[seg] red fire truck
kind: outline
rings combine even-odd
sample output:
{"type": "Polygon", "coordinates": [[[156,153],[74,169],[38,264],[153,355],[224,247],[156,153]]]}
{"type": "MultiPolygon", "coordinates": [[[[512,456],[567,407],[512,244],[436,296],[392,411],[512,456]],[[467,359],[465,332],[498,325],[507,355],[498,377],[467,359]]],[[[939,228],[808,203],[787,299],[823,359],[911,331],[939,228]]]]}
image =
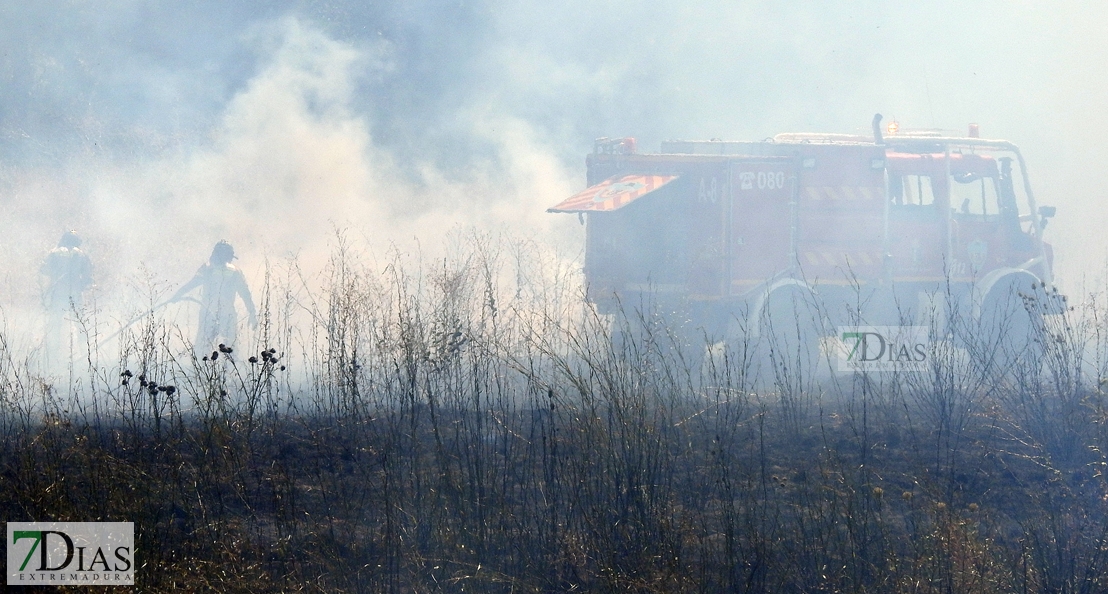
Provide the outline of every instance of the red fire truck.
{"type": "Polygon", "coordinates": [[[762,142],[664,141],[659,154],[638,154],[633,139],[598,139],[587,161],[588,188],[548,210],[580,214],[587,222],[584,270],[590,299],[604,313],[637,306],[644,301],[681,307],[707,334],[722,337],[738,325],[753,338],[765,333],[767,317],[804,325],[798,304],[815,305],[813,334],[829,335],[837,325],[936,325],[942,330],[953,314],[974,322],[1008,322],[1009,328],[1029,328],[1045,314],[1061,312],[1064,300],[1051,290],[1052,251],[1042,234],[1054,207],[1037,207],[1020,149],[1008,141],[981,139],[974,124],[966,137],[882,128],[880,114],[873,120],[873,135],[781,134],[762,142]]]}

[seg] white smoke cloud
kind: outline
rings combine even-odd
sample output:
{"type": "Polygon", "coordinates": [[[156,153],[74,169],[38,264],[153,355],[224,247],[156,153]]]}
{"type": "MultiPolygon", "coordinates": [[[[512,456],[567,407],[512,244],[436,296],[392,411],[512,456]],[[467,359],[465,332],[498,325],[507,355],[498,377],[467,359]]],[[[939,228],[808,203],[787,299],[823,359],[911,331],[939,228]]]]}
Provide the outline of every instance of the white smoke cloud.
{"type": "Polygon", "coordinates": [[[1063,283],[1103,271],[1108,245],[1100,228],[1108,212],[1097,171],[1108,155],[1102,140],[1108,122],[1098,102],[1107,90],[1104,4],[1024,2],[897,4],[868,0],[832,5],[816,2],[570,2],[550,7],[533,1],[375,5],[339,0],[322,8],[289,1],[261,11],[259,3],[228,3],[222,9],[145,9],[142,3],[115,3],[98,12],[66,10],[67,0],[52,0],[41,5],[1,8],[0,154],[19,157],[0,164],[0,197],[7,216],[0,220],[0,303],[33,311],[40,291],[37,264],[64,228],[81,230],[97,265],[98,293],[106,302],[132,289],[144,275],[170,287],[188,278],[220,237],[233,241],[253,282],[265,259],[297,254],[310,267],[321,267],[336,228],[346,228],[379,255],[395,242],[403,250],[435,250],[438,239],[461,224],[583,244],[575,219],[542,211],[583,186],[583,156],[595,136],[637,136],[646,152],[666,138],[760,139],[784,131],[864,132],[877,110],[907,127],[962,131],[972,120],[987,137],[1008,138],[1023,147],[1039,202],[1059,207],[1049,230],[1063,283]]]}
{"type": "Polygon", "coordinates": [[[566,219],[542,212],[578,185],[526,121],[498,113],[494,106],[459,108],[459,118],[495,150],[486,162],[476,164],[462,180],[428,162],[413,164],[419,180],[403,174],[390,153],[374,143],[367,117],[352,110],[359,77],[388,67],[386,46],[359,47],[336,40],[298,18],[286,17],[253,30],[251,38],[260,52],[257,72],[232,98],[203,143],[179,145],[147,157],[118,161],[94,150],[67,158],[62,171],[15,170],[8,199],[15,215],[0,224],[21,248],[9,252],[7,302],[18,311],[32,312],[38,291],[37,262],[64,228],[79,229],[97,266],[98,301],[121,321],[150,300],[151,282],[164,294],[189,278],[217,240],[226,239],[236,246],[240,264],[255,287],[260,283],[265,264],[294,256],[309,276],[323,268],[334,247],[336,230],[346,230],[373,254],[420,249],[423,257],[441,254],[450,231],[468,228],[510,232],[530,237],[577,231],[566,219]]]}

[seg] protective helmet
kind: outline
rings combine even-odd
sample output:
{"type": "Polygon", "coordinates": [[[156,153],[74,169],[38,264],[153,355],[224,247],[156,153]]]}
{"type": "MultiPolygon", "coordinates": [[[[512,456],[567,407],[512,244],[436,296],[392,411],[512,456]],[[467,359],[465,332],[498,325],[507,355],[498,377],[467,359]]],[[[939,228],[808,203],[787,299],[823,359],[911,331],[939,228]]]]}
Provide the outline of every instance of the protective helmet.
{"type": "Polygon", "coordinates": [[[82,242],[79,236],[75,231],[69,230],[62,235],[58,243],[58,247],[72,248],[76,248],[80,246],[82,242]]]}
{"type": "Polygon", "coordinates": [[[236,258],[233,248],[227,241],[221,239],[214,247],[210,259],[213,264],[225,264],[236,258]]]}

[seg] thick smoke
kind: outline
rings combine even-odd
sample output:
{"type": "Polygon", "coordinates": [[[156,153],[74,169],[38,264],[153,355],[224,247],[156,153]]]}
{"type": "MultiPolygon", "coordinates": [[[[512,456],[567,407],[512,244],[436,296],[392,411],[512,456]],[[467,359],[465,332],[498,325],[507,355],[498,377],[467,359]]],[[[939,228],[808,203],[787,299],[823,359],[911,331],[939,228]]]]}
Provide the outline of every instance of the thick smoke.
{"type": "Polygon", "coordinates": [[[544,216],[543,208],[574,188],[572,176],[524,120],[483,107],[459,115],[472,127],[466,134],[485,146],[489,153],[460,176],[439,167],[430,156],[408,156],[404,163],[373,141],[371,116],[355,112],[360,81],[390,68],[387,43],[354,45],[338,41],[299,17],[289,16],[252,26],[243,38],[259,55],[255,73],[231,96],[202,139],[119,158],[97,151],[98,142],[85,139],[57,141],[80,150],[54,163],[34,159],[6,169],[7,202],[14,215],[2,222],[9,244],[6,270],[8,326],[25,331],[41,287],[36,264],[63,229],[79,229],[98,265],[96,290],[102,306],[127,309],[118,299],[129,292],[137,304],[189,277],[216,239],[225,238],[237,246],[248,275],[257,282],[265,263],[292,257],[310,273],[323,267],[339,232],[350,232],[375,254],[397,248],[435,255],[451,232],[469,228],[551,236],[551,230],[568,227],[570,221],[544,216]]]}
{"type": "Polygon", "coordinates": [[[595,136],[637,136],[646,151],[668,138],[760,139],[784,131],[863,131],[878,110],[909,128],[938,128],[960,133],[971,120],[989,137],[1008,138],[1024,148],[1040,203],[1059,207],[1050,229],[1063,287],[1100,274],[1108,252],[1099,224],[1108,214],[1095,173],[1108,155],[1100,139],[1108,121],[1096,102],[1106,89],[1103,5],[989,2],[905,5],[863,0],[847,6],[813,2],[658,2],[566,3],[425,1],[373,5],[354,1],[202,2],[172,5],[135,0],[102,3],[56,0],[34,3],[0,2],[0,255],[0,300],[9,325],[36,310],[41,286],[37,265],[65,228],[82,231],[97,266],[98,297],[105,302],[141,294],[143,284],[170,288],[188,278],[218,238],[235,243],[251,281],[257,282],[264,260],[296,256],[309,268],[323,265],[336,230],[349,229],[370,251],[436,249],[442,236],[459,227],[505,230],[580,247],[580,229],[570,217],[544,214],[542,210],[583,185],[583,157],[595,136]]]}

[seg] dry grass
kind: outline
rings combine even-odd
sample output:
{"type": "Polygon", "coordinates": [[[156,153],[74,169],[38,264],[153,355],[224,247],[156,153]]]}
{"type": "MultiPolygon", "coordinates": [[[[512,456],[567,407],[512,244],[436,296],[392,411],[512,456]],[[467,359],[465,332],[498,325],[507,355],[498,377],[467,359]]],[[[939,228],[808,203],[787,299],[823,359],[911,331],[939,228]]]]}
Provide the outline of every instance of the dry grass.
{"type": "Polygon", "coordinates": [[[1107,590],[1108,408],[1095,371],[1102,337],[1096,308],[1053,320],[1039,333],[1044,349],[1042,370],[1002,373],[972,358],[940,359],[929,373],[896,381],[868,376],[818,381],[801,369],[777,368],[767,388],[740,343],[703,363],[704,346],[654,310],[634,312],[624,331],[581,305],[578,290],[533,248],[499,248],[477,239],[461,258],[407,273],[398,263],[374,273],[341,247],[323,289],[313,292],[292,281],[270,282],[265,293],[261,344],[207,361],[192,359],[173,331],[149,322],[122,348],[119,369],[90,364],[79,381],[63,389],[36,376],[0,343],[0,510],[8,520],[134,521],[140,591],[561,592],[1095,592],[1107,590]]]}

